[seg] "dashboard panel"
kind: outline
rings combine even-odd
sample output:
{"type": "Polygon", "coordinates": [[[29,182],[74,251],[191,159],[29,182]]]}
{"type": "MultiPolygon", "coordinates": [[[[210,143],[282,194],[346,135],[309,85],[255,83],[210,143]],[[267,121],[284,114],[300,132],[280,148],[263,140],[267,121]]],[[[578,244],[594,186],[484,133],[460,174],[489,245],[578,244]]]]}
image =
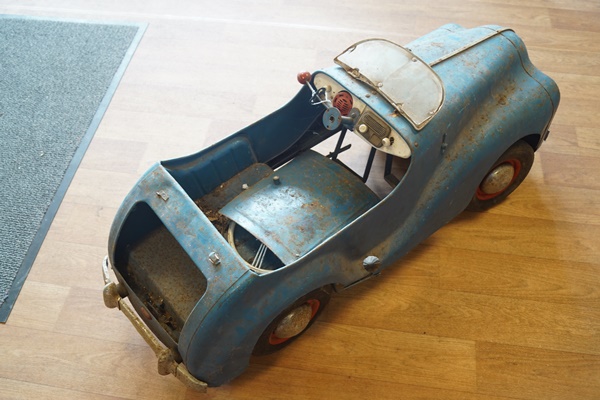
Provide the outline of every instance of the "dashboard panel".
{"type": "Polygon", "coordinates": [[[352,96],[352,111],[350,111],[349,116],[353,121],[353,126],[346,126],[350,129],[362,139],[379,150],[392,155],[403,158],[409,158],[411,155],[411,149],[399,133],[395,130],[382,118],[367,105],[349,92],[333,79],[327,75],[318,72],[314,77],[313,82],[317,91],[325,92],[328,100],[332,100],[341,93],[347,93],[352,96]]]}

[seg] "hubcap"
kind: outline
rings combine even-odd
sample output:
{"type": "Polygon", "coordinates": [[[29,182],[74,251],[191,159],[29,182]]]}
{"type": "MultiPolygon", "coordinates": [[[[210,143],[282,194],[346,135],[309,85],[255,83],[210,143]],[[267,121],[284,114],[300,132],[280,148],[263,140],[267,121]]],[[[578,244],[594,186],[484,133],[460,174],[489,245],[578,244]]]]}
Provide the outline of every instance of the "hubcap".
{"type": "Polygon", "coordinates": [[[512,163],[507,162],[498,166],[487,175],[482,182],[480,186],[481,191],[486,195],[490,195],[495,194],[501,192],[507,188],[511,183],[515,175],[515,168],[512,163]]]}
{"type": "Polygon", "coordinates": [[[313,315],[313,309],[310,304],[304,304],[292,310],[292,311],[280,321],[273,333],[279,338],[286,339],[293,337],[301,333],[308,325],[313,315]]]}

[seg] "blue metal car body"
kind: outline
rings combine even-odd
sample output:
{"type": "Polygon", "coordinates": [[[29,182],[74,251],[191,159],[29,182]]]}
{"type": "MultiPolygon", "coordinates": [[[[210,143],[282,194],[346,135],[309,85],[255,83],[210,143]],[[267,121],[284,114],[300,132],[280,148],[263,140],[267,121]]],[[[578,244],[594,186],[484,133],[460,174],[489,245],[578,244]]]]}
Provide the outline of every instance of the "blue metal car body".
{"type": "MultiPolygon", "coordinates": [[[[510,147],[522,139],[535,150],[543,143],[559,102],[559,92],[555,83],[530,63],[524,44],[513,31],[494,26],[467,29],[449,24],[405,46],[415,57],[414,61],[430,67],[443,85],[440,105],[421,126],[411,121],[380,91],[337,66],[313,73],[312,78],[288,104],[274,113],[192,156],[157,163],[142,177],[123,202],[114,220],[109,239],[109,260],[120,284],[105,289],[108,304],[121,307],[121,299],[128,296],[141,319],[166,349],[169,364],[162,373],[184,371],[186,376],[217,387],[239,375],[246,367],[258,339],[273,320],[299,298],[319,288],[334,285],[339,290],[378,274],[464,210],[495,161],[510,147]],[[329,131],[322,117],[329,107],[321,104],[329,91],[346,91],[376,119],[397,134],[395,141],[402,140],[409,166],[390,193],[380,199],[358,178],[334,161],[338,153],[323,157],[310,148],[345,130],[344,124],[329,131]],[[267,247],[276,265],[268,270],[241,255],[226,235],[235,235],[236,225],[267,247]]],[[[351,130],[362,117],[355,115],[345,126],[351,130]]]]}

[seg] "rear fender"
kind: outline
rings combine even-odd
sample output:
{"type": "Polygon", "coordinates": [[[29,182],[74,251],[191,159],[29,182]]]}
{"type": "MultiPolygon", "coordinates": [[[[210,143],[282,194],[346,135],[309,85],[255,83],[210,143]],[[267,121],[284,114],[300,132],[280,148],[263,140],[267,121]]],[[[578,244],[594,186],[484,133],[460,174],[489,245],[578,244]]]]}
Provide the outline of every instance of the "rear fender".
{"type": "Polygon", "coordinates": [[[242,373],[248,366],[255,344],[268,325],[284,310],[296,300],[304,295],[339,279],[339,266],[334,258],[322,256],[307,263],[302,263],[302,259],[297,263],[263,275],[259,275],[250,271],[224,294],[218,303],[202,321],[194,321],[194,314],[190,319],[180,342],[180,350],[187,369],[195,376],[213,386],[222,385],[242,373]]]}

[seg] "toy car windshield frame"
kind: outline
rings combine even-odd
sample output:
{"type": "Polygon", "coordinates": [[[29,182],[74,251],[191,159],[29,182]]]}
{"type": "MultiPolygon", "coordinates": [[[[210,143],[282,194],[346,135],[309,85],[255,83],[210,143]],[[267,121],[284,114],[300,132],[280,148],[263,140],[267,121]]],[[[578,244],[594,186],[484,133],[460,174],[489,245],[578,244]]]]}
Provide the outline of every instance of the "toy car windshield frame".
{"type": "Polygon", "coordinates": [[[442,80],[430,66],[408,50],[399,45],[384,39],[369,39],[355,43],[333,60],[352,76],[372,87],[392,104],[417,130],[421,130],[435,116],[442,106],[444,99],[444,88],[442,80]]]}

